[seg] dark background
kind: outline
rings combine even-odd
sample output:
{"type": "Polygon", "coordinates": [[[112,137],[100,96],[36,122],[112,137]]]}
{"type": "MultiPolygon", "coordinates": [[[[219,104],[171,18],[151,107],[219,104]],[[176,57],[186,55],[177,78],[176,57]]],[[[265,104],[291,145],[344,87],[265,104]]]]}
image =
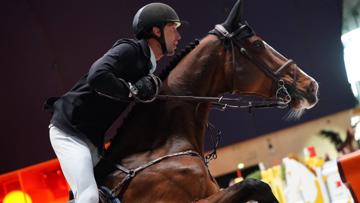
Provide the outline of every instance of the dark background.
{"type": "MultiPolygon", "coordinates": [[[[55,157],[49,142],[47,125],[50,117],[48,113],[42,111],[42,104],[47,97],[63,94],[86,72],[92,63],[109,49],[116,40],[122,37],[132,37],[131,25],[133,16],[138,8],[151,1],[136,1],[114,0],[99,1],[79,0],[74,1],[66,0],[56,1],[34,0],[14,0],[1,3],[0,12],[1,38],[0,36],[1,58],[0,62],[1,74],[0,84],[1,90],[0,108],[1,106],[0,174],[9,171],[50,159],[55,157]]],[[[244,110],[211,113],[211,121],[224,132],[221,145],[226,145],[323,116],[329,114],[353,107],[355,103],[346,76],[343,60],[342,47],[340,39],[342,2],[337,0],[276,0],[272,1],[256,0],[246,0],[244,10],[246,19],[256,32],[271,45],[284,55],[295,60],[300,67],[320,82],[320,101],[316,107],[306,112],[300,120],[286,122],[283,118],[287,110],[257,110],[253,115],[244,110]]],[[[168,0],[162,2],[167,3],[177,10],[180,17],[190,23],[182,31],[182,47],[196,38],[202,38],[215,24],[223,21],[236,0],[198,0],[190,1],[168,0]]],[[[162,62],[160,68],[164,66],[166,62],[162,62]]]]}

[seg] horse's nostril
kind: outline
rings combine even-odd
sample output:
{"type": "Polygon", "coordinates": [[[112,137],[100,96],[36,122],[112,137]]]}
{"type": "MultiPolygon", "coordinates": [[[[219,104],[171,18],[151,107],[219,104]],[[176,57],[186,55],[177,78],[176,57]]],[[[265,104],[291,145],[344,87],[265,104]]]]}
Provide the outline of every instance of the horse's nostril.
{"type": "Polygon", "coordinates": [[[309,86],[309,90],[308,88],[309,92],[314,93],[316,93],[318,90],[318,83],[315,81],[311,81],[311,82],[309,86]]]}

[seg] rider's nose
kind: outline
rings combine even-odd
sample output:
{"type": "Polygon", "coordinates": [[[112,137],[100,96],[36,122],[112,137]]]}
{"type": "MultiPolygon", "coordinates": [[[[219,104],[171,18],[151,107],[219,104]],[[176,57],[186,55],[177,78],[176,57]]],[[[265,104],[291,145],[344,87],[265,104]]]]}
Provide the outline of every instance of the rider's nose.
{"type": "Polygon", "coordinates": [[[181,38],[181,36],[179,32],[177,30],[177,40],[179,41],[181,38]]]}

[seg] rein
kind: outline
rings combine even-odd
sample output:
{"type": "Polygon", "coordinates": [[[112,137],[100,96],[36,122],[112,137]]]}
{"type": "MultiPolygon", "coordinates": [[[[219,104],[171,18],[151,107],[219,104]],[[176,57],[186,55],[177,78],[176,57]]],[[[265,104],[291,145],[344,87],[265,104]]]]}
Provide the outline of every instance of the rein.
{"type": "Polygon", "coordinates": [[[162,84],[161,79],[153,74],[149,74],[156,87],[156,92],[153,97],[147,100],[143,100],[137,97],[132,84],[120,79],[119,80],[129,89],[132,94],[132,98],[119,98],[97,91],[96,91],[99,95],[107,97],[113,100],[127,102],[148,103],[152,102],[157,99],[162,100],[192,101],[197,102],[210,102],[214,105],[221,106],[223,110],[230,108],[236,109],[245,108],[253,109],[258,108],[271,108],[275,107],[282,108],[286,108],[291,101],[291,97],[285,85],[285,82],[278,76],[281,71],[295,62],[292,59],[288,60],[275,71],[271,71],[269,67],[256,59],[249,54],[246,49],[237,43],[234,42],[234,39],[240,39],[252,36],[254,33],[252,29],[249,25],[245,24],[239,27],[238,29],[231,33],[228,32],[225,27],[220,24],[217,24],[214,29],[209,32],[209,34],[213,34],[217,36],[222,40],[230,40],[233,59],[234,70],[236,71],[235,54],[235,46],[240,48],[240,53],[262,70],[264,73],[277,83],[277,88],[275,98],[276,99],[264,101],[249,101],[245,103],[242,98],[246,98],[246,96],[237,98],[215,97],[168,95],[160,95],[159,90],[162,84]],[[229,104],[229,102],[235,103],[237,104],[229,104]]]}
{"type": "MultiPolygon", "coordinates": [[[[233,57],[234,70],[236,70],[235,55],[235,46],[240,48],[240,53],[262,70],[263,72],[275,82],[277,83],[277,88],[274,100],[260,101],[248,101],[245,105],[244,102],[243,97],[234,98],[214,97],[190,96],[166,95],[155,95],[154,98],[161,100],[170,100],[202,102],[210,102],[214,105],[221,106],[224,111],[227,108],[250,108],[248,109],[257,108],[271,108],[275,107],[282,108],[286,108],[291,101],[291,97],[285,85],[285,81],[279,78],[279,73],[284,69],[295,63],[293,60],[289,59],[274,72],[266,65],[256,59],[248,53],[246,49],[237,43],[234,42],[234,39],[240,39],[254,35],[253,31],[249,25],[245,24],[239,27],[238,29],[231,33],[228,32],[225,27],[220,24],[215,26],[214,30],[210,31],[209,34],[213,34],[217,36],[222,40],[226,40],[230,41],[231,45],[231,49],[233,57]],[[237,105],[230,104],[228,102],[237,103],[237,105]]],[[[157,82],[154,78],[155,84],[157,82]]]]}
{"type": "MultiPolygon", "coordinates": [[[[205,102],[209,102],[213,105],[219,106],[223,109],[221,110],[226,110],[227,108],[238,109],[244,109],[249,108],[247,109],[264,108],[270,108],[275,107],[282,108],[286,108],[288,103],[285,102],[281,100],[277,100],[257,101],[247,101],[242,98],[246,98],[247,97],[228,98],[223,96],[219,97],[210,97],[192,96],[188,96],[166,95],[159,95],[158,94],[157,99],[162,100],[168,100],[187,101],[200,102],[198,103],[205,102]],[[230,103],[234,103],[235,104],[230,104],[230,103]]],[[[285,88],[284,85],[283,88],[285,88]]]]}

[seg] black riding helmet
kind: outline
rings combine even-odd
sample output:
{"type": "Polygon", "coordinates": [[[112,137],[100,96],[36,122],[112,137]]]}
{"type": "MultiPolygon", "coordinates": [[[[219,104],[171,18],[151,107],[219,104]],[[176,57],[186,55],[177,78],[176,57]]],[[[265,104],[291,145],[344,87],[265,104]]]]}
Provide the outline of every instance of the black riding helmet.
{"type": "Polygon", "coordinates": [[[161,45],[163,53],[167,53],[167,50],[164,37],[163,28],[167,23],[172,22],[177,23],[180,27],[181,22],[177,14],[174,9],[167,5],[162,3],[150,3],[139,9],[135,15],[133,21],[133,28],[136,38],[141,39],[147,39],[152,37],[158,40],[161,45]],[[161,36],[157,37],[152,34],[151,30],[153,26],[159,27],[161,31],[161,36]]]}

